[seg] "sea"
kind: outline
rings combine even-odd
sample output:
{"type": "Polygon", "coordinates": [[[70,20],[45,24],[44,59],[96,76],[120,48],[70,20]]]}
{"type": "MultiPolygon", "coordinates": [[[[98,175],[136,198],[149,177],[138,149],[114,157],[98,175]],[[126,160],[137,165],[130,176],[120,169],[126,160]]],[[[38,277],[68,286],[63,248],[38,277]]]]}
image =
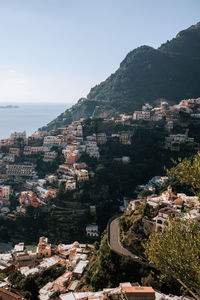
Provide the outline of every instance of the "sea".
{"type": "Polygon", "coordinates": [[[13,131],[20,132],[26,130],[28,137],[41,127],[47,124],[68,108],[72,106],[72,104],[66,103],[0,103],[0,139],[8,138],[13,131]],[[10,108],[2,108],[8,105],[14,106],[10,108]],[[17,108],[13,107],[17,105],[17,108]]]}

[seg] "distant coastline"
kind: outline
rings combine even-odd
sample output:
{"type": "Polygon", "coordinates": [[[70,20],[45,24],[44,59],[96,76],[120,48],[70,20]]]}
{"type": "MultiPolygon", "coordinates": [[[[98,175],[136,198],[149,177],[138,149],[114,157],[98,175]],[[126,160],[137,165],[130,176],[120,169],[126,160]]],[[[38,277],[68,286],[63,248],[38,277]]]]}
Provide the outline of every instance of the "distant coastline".
{"type": "Polygon", "coordinates": [[[17,105],[0,105],[0,109],[6,109],[19,108],[19,106],[17,105]]]}
{"type": "Polygon", "coordinates": [[[1,102],[0,105],[0,139],[4,139],[9,137],[11,133],[15,131],[20,132],[26,130],[28,136],[32,135],[39,128],[46,125],[54,119],[68,108],[72,106],[72,103],[36,103],[38,102],[32,103],[29,102],[27,103],[18,102],[14,103],[5,103],[1,102]],[[1,108],[9,105],[10,108],[1,108]],[[19,108],[12,108],[17,106],[19,108]]]}

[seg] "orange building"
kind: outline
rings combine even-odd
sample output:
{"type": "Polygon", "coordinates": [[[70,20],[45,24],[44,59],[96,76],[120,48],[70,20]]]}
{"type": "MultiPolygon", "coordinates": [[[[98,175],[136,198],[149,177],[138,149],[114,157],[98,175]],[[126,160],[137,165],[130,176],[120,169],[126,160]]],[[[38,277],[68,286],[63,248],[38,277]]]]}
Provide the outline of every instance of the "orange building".
{"type": "Polygon", "coordinates": [[[57,189],[50,189],[52,188],[48,189],[47,197],[56,198],[57,194],[57,189]]]}
{"type": "Polygon", "coordinates": [[[129,286],[125,287],[122,287],[122,293],[126,296],[125,298],[129,300],[137,300],[141,299],[146,300],[155,300],[155,292],[153,288],[151,287],[133,286],[129,286]]]}
{"type": "Polygon", "coordinates": [[[19,156],[20,154],[20,149],[18,148],[9,148],[9,155],[14,156],[19,156]]]}
{"type": "Polygon", "coordinates": [[[37,256],[40,257],[50,257],[51,255],[51,244],[48,243],[48,238],[44,237],[40,237],[39,242],[37,249],[37,256]]]}

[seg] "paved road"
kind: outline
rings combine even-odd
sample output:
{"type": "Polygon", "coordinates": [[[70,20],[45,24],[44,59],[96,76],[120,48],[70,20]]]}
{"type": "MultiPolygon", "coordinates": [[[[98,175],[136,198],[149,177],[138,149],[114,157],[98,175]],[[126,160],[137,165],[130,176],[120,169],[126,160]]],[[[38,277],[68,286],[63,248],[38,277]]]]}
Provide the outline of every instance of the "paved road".
{"type": "Polygon", "coordinates": [[[109,239],[110,248],[114,251],[120,255],[129,257],[134,260],[138,262],[146,265],[149,266],[149,264],[142,258],[135,255],[121,245],[119,238],[119,218],[120,217],[116,218],[110,223],[110,241],[109,239]]]}
{"type": "Polygon", "coordinates": [[[119,218],[117,218],[113,220],[110,225],[110,245],[111,249],[112,249],[118,253],[122,255],[129,256],[133,258],[135,258],[135,255],[134,255],[129,251],[127,249],[123,248],[119,240],[119,218]]]}

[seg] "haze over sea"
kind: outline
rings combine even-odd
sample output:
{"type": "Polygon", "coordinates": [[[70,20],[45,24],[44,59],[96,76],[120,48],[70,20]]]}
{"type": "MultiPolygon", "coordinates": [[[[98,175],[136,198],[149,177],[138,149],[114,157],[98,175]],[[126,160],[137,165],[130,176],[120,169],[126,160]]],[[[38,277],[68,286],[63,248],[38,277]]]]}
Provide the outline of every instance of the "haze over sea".
{"type": "Polygon", "coordinates": [[[18,106],[18,108],[0,108],[0,139],[9,137],[11,132],[16,131],[22,131],[26,130],[28,136],[35,132],[39,128],[47,124],[61,113],[71,106],[73,104],[65,103],[0,103],[0,107],[9,105],[18,106]]]}

